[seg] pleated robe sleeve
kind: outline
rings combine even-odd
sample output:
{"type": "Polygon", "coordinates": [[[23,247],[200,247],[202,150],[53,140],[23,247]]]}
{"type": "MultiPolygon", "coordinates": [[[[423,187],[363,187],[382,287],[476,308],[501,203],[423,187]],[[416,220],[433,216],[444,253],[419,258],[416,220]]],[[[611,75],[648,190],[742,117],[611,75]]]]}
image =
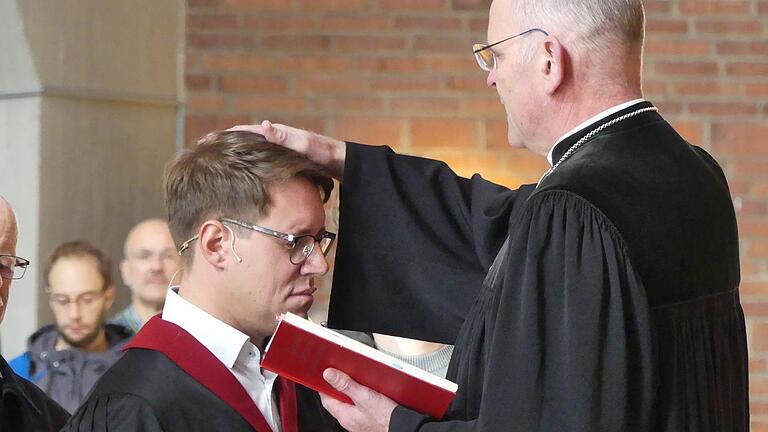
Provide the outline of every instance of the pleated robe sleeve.
{"type": "Polygon", "coordinates": [[[440,422],[401,407],[397,407],[391,418],[390,431],[480,431],[539,432],[650,431],[654,399],[653,353],[650,314],[644,290],[620,235],[603,215],[586,201],[568,192],[553,191],[532,195],[511,234],[510,242],[499,277],[474,312],[484,317],[478,321],[488,326],[484,343],[488,353],[484,365],[458,360],[458,368],[484,368],[483,378],[474,396],[481,399],[476,417],[440,422]]]}
{"type": "Polygon", "coordinates": [[[533,188],[530,184],[514,191],[492,183],[476,175],[469,179],[456,176],[444,162],[396,154],[387,147],[370,146],[348,143],[344,177],[341,187],[339,238],[334,269],[333,291],[329,311],[329,327],[387,334],[444,343],[453,343],[469,309],[474,302],[490,265],[506,237],[512,212],[520,209],[533,188]]]}
{"type": "Polygon", "coordinates": [[[96,398],[88,399],[86,403],[79,408],[60,432],[164,432],[150,405],[139,396],[128,394],[110,394],[96,398]]]}

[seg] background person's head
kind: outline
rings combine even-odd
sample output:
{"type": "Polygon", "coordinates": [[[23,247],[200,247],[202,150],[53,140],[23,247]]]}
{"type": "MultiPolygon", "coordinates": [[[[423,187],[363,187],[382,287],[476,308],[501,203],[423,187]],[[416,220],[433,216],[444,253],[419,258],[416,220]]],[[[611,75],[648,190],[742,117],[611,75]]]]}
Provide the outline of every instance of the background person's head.
{"type": "Polygon", "coordinates": [[[180,267],[180,260],[166,221],[159,219],[148,219],[134,226],[126,237],[124,248],[124,258],[119,266],[124,284],[131,290],[133,305],[139,308],[158,311],[162,308],[169,283],[180,267]]]}
{"type": "Polygon", "coordinates": [[[256,344],[273,332],[276,314],[289,311],[305,316],[312,302],[315,289],[313,277],[327,272],[328,265],[319,246],[312,241],[315,249],[302,261],[301,252],[309,249],[292,249],[285,240],[246,228],[240,224],[221,220],[227,218],[288,234],[316,236],[324,232],[325,216],[323,205],[333,187],[332,180],[318,167],[296,152],[267,142],[261,135],[239,131],[215,132],[201,139],[197,146],[180,155],[168,169],[165,190],[170,229],[176,243],[181,250],[185,277],[181,290],[183,296],[218,318],[249,335],[256,344]]]}
{"type": "Polygon", "coordinates": [[[107,312],[114,300],[114,289],[112,284],[111,263],[108,257],[93,245],[82,241],[75,241],[61,244],[51,254],[46,269],[47,291],[49,295],[49,303],[53,312],[59,333],[59,341],[65,347],[83,350],[96,350],[104,343],[104,323],[107,312]]]}
{"type": "Polygon", "coordinates": [[[641,0],[494,0],[491,6],[487,38],[489,43],[494,43],[531,29],[541,29],[501,43],[488,50],[496,55],[496,68],[488,73],[488,84],[495,87],[507,113],[509,143],[515,147],[527,147],[538,154],[546,154],[559,135],[594,114],[616,104],[641,96],[641,60],[644,31],[644,14],[641,0]]]}
{"type": "MultiPolygon", "coordinates": [[[[18,230],[15,215],[9,203],[2,197],[0,197],[0,255],[4,255],[15,256],[18,233],[18,230]]],[[[13,277],[9,277],[14,270],[12,267],[15,263],[13,259],[7,258],[0,258],[0,266],[3,266],[2,271],[6,276],[0,276],[0,322],[2,322],[9,298],[9,291],[13,277]]]]}

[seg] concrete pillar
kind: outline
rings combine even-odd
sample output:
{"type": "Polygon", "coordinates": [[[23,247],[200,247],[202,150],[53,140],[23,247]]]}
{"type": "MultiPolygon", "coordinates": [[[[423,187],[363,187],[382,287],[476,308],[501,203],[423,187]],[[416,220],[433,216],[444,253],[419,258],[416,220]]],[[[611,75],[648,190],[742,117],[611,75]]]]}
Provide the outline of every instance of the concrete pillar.
{"type": "MultiPolygon", "coordinates": [[[[18,254],[34,261],[25,278],[13,284],[5,320],[0,327],[1,350],[6,359],[23,351],[27,336],[51,318],[41,272],[48,253],[61,242],[78,239],[89,240],[109,253],[116,263],[121,259],[123,238],[132,225],[143,218],[162,215],[162,170],[177,148],[182,88],[183,0],[133,0],[129,2],[96,0],[0,0],[0,49],[5,58],[0,64],[0,193],[14,205],[20,224],[18,254]]],[[[119,285],[120,294],[114,311],[127,303],[127,290],[119,285]]],[[[114,280],[121,282],[117,271],[114,280]]]]}

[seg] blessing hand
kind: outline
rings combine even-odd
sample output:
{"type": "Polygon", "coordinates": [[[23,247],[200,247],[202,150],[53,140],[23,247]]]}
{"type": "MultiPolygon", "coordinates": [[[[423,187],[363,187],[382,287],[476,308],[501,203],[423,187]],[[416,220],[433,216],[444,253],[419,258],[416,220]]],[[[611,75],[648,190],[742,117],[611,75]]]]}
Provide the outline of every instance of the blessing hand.
{"type": "Polygon", "coordinates": [[[345,394],[353,401],[355,405],[350,405],[334,398],[321,393],[322,404],[339,422],[344,428],[351,432],[387,432],[389,427],[389,420],[392,413],[397,404],[385,396],[357,383],[347,375],[335,369],[325,369],[323,378],[337,390],[345,394]]]}
{"type": "Polygon", "coordinates": [[[267,119],[256,125],[238,125],[228,129],[232,131],[247,131],[261,134],[270,142],[286,147],[303,154],[312,161],[326,168],[334,177],[341,179],[343,172],[346,153],[346,144],[342,141],[308,131],[280,124],[273,124],[267,119]]]}

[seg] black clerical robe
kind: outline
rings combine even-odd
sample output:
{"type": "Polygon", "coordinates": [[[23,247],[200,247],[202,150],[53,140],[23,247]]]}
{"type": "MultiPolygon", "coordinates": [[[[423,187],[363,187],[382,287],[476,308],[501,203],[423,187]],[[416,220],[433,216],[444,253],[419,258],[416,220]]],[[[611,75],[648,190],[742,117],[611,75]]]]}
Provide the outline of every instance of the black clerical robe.
{"type": "MultiPolygon", "coordinates": [[[[738,243],[735,216],[726,181],[717,163],[703,150],[685,142],[658,113],[646,112],[612,125],[591,138],[539,184],[509,190],[474,176],[471,180],[458,177],[441,162],[394,154],[389,149],[348,143],[340,207],[340,230],[329,319],[329,326],[456,344],[447,377],[459,383],[459,392],[442,423],[399,406],[391,415],[391,431],[675,431],[745,431],[749,428],[745,323],[738,295],[739,276],[738,243]]],[[[593,128],[651,104],[642,101],[566,138],[553,149],[555,161],[593,128]]]]}
{"type": "MultiPolygon", "coordinates": [[[[151,319],[126,347],[127,352],[100,380],[87,400],[77,411],[62,432],[110,431],[179,432],[249,431],[268,432],[272,430],[246,391],[231,372],[209,351],[184,329],[157,316],[151,319]]],[[[322,407],[316,392],[278,377],[279,406],[283,432],[342,430],[322,407]]]]}
{"type": "Polygon", "coordinates": [[[59,430],[69,417],[69,413],[63,409],[60,405],[51,399],[39,388],[34,384],[15,374],[4,358],[0,355],[0,432],[32,431],[39,432],[54,432],[59,430]]]}

